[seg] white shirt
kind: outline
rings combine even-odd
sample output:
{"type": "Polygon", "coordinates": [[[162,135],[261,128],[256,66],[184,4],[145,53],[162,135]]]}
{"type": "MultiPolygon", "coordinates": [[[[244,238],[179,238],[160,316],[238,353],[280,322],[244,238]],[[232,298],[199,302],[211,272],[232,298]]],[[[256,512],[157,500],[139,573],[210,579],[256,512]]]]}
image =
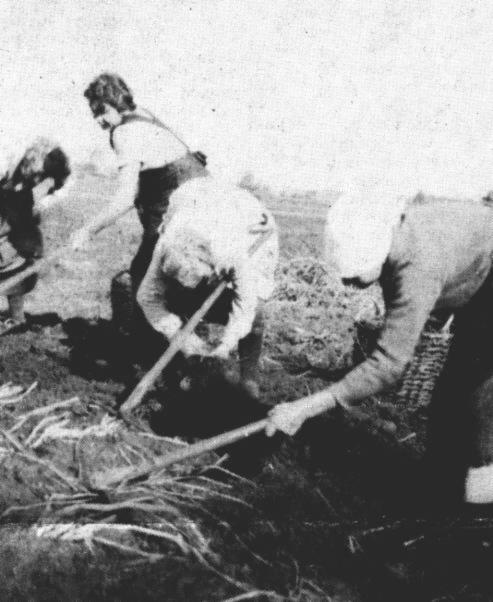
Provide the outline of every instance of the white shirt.
{"type": "Polygon", "coordinates": [[[187,151],[187,147],[168,130],[154,123],[136,120],[125,123],[115,128],[113,135],[113,147],[116,154],[118,167],[121,168],[128,164],[140,163],[142,170],[161,167],[185,155],[187,151]]]}

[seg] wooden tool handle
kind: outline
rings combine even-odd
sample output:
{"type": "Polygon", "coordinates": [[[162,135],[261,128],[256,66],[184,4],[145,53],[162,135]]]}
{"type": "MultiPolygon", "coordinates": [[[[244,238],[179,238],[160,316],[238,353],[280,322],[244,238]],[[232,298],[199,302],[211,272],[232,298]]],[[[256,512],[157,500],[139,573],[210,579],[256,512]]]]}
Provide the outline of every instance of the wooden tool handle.
{"type": "MultiPolygon", "coordinates": [[[[179,449],[166,455],[163,459],[143,469],[137,470],[131,473],[125,481],[133,480],[145,477],[152,473],[167,467],[171,465],[203,454],[231,444],[255,434],[265,429],[268,421],[266,418],[258,421],[195,443],[179,449]]],[[[110,481],[106,486],[109,488],[118,484],[122,479],[117,482],[110,481]]]]}
{"type": "MultiPolygon", "coordinates": [[[[264,430],[268,423],[268,417],[259,421],[248,424],[238,428],[195,443],[179,449],[168,454],[161,460],[144,468],[131,472],[125,480],[130,481],[146,477],[150,474],[160,470],[176,463],[196,457],[233,443],[251,436],[264,430]]],[[[349,406],[344,408],[346,411],[357,419],[371,424],[376,428],[382,430],[388,433],[395,433],[396,426],[393,423],[379,419],[375,419],[358,408],[349,406]]],[[[106,484],[107,489],[113,487],[120,483],[121,479],[117,481],[111,481],[106,484]]]]}

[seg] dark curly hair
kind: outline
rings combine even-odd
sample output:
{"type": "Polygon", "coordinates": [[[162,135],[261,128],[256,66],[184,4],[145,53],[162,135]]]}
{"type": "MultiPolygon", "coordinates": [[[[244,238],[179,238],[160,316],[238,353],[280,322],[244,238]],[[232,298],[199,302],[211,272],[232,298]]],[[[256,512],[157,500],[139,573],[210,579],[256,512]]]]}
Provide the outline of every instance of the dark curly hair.
{"type": "Polygon", "coordinates": [[[96,115],[101,109],[103,104],[106,103],[113,107],[120,113],[135,110],[136,106],[134,102],[132,92],[123,79],[117,74],[104,72],[97,76],[89,85],[84,92],[84,96],[87,98],[92,110],[96,115]]]}
{"type": "Polygon", "coordinates": [[[46,155],[43,168],[45,177],[52,177],[54,180],[54,190],[60,189],[64,184],[71,172],[70,164],[67,156],[60,147],[55,147],[46,155]]]}
{"type": "Polygon", "coordinates": [[[42,180],[48,177],[52,177],[55,182],[54,187],[55,191],[62,187],[65,181],[71,172],[69,161],[68,157],[60,147],[52,141],[45,138],[37,138],[31,146],[27,148],[22,158],[12,174],[10,185],[13,187],[20,185],[21,188],[26,189],[32,188],[42,180]]]}

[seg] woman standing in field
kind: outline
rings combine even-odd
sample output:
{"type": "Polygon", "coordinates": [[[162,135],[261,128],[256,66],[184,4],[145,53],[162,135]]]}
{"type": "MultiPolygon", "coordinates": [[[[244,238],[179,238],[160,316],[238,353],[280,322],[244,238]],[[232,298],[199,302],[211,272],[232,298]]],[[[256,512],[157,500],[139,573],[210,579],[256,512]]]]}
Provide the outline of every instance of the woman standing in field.
{"type": "MultiPolygon", "coordinates": [[[[194,152],[165,125],[146,109],[137,106],[128,85],[116,74],[102,73],[91,82],[84,93],[94,117],[102,128],[109,131],[109,142],[116,154],[119,170],[119,187],[115,197],[101,212],[73,235],[72,245],[75,250],[84,247],[91,236],[113,222],[135,205],[143,228],[143,234],[140,246],[130,266],[131,289],[134,299],[137,290],[150,262],[158,236],[157,230],[168,207],[170,195],[185,181],[207,175],[205,154],[194,152]]],[[[120,276],[125,281],[125,273],[120,276]]]]}
{"type": "Polygon", "coordinates": [[[338,382],[326,389],[292,403],[282,403],[272,410],[266,434],[280,430],[293,435],[306,420],[337,406],[350,406],[397,384],[412,357],[427,319],[433,310],[447,310],[455,314],[455,334],[446,364],[435,389],[430,411],[428,451],[429,493],[433,500],[441,502],[464,499],[472,503],[493,503],[493,325],[493,211],[479,202],[431,200],[421,197],[421,201],[407,206],[386,190],[363,191],[342,196],[329,211],[326,233],[328,255],[337,265],[343,281],[364,288],[377,279],[382,287],[386,309],[385,325],[373,353],[338,382]]]}
{"type": "MultiPolygon", "coordinates": [[[[70,172],[68,158],[60,147],[49,140],[40,138],[27,148],[22,157],[11,158],[6,155],[1,169],[0,188],[0,283],[22,272],[35,260],[41,258],[43,250],[42,234],[39,226],[40,220],[39,213],[48,203],[48,195],[62,187],[70,172]]],[[[35,288],[38,274],[33,274],[6,292],[9,308],[9,317],[1,326],[0,330],[4,332],[24,322],[24,296],[35,288]]]]}

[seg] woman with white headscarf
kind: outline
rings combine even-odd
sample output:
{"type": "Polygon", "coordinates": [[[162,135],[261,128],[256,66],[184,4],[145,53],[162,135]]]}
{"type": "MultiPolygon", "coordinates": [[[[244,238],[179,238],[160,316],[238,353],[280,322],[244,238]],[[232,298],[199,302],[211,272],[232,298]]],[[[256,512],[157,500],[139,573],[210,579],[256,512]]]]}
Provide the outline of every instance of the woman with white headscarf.
{"type": "Polygon", "coordinates": [[[218,181],[209,176],[184,183],[172,196],[169,211],[163,222],[150,264],[137,293],[137,300],[151,326],[168,339],[174,336],[185,320],[193,314],[223,279],[229,281],[229,286],[222,294],[205,317],[210,322],[225,325],[220,343],[212,352],[196,334],[189,336],[181,351],[186,355],[212,355],[225,359],[238,346],[241,381],[245,389],[254,396],[258,396],[257,372],[263,334],[263,302],[271,296],[275,285],[274,276],[278,258],[278,234],[274,218],[261,202],[245,190],[218,181]],[[266,235],[266,239],[252,256],[251,250],[260,235],[266,235]]]}
{"type": "Polygon", "coordinates": [[[267,431],[269,435],[278,430],[294,435],[305,420],[340,405],[356,404],[397,384],[411,359],[427,319],[435,310],[447,310],[455,314],[455,335],[447,361],[434,393],[430,414],[428,457],[432,485],[442,500],[461,499],[474,503],[493,502],[493,396],[488,393],[493,387],[493,293],[493,211],[479,202],[420,197],[420,201],[407,204],[390,189],[375,187],[371,190],[353,191],[342,196],[329,211],[326,231],[327,253],[338,266],[342,281],[362,287],[378,280],[382,288],[386,311],[384,327],[375,349],[368,358],[329,388],[297,401],[278,405],[271,413],[267,431]]]}

